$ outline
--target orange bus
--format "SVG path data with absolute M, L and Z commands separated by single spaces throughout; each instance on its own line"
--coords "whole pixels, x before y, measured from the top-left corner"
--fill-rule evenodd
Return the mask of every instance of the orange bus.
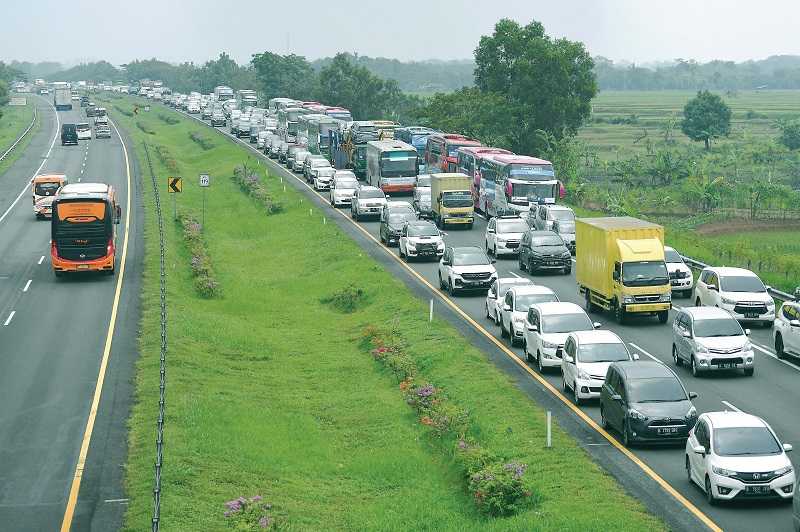
M 37 219 L 50 218 L 52 212 L 51 207 L 53 199 L 60 188 L 68 183 L 65 174 L 41 174 L 31 179 L 31 186 L 33 209 Z
M 116 224 L 120 222 L 121 210 L 117 203 L 113 186 L 101 183 L 77 183 L 63 186 L 53 201 L 51 227 L 51 260 L 54 273 L 58 278 L 67 272 L 90 271 L 102 271 L 112 276 L 115 270 L 116 246 Z
M 428 136 L 425 152 L 425 157 L 426 171 L 429 173 L 452 173 L 458 171 L 458 167 L 457 150 L 462 147 L 471 146 L 482 146 L 479 141 L 461 135 L 453 134 L 438 134 Z

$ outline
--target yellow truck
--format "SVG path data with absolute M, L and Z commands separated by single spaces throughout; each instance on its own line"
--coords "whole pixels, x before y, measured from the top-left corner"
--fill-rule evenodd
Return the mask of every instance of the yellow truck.
M 471 190 L 471 178 L 463 173 L 436 173 L 431 175 L 431 207 L 434 221 L 439 228 L 443 228 L 447 225 L 461 225 L 471 229 L 474 222 L 474 203 Z
M 637 314 L 656 315 L 661 323 L 666 323 L 671 305 L 671 286 L 664 253 L 664 230 L 662 226 L 630 217 L 577 218 L 576 223 L 576 277 L 579 293 L 584 296 L 587 313 L 601 309 L 612 311 L 619 322 L 624 323 L 628 315 Z

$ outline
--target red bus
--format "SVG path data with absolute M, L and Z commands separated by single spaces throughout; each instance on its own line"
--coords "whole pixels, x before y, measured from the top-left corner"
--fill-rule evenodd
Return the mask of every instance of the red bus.
M 479 141 L 461 135 L 453 134 L 437 134 L 428 137 L 425 152 L 425 157 L 426 171 L 429 173 L 452 173 L 457 172 L 457 150 L 462 147 L 472 146 L 476 147 L 482 145 Z
M 462 173 L 471 177 L 472 181 L 471 189 L 474 202 L 475 209 L 480 211 L 480 164 L 483 157 L 494 154 L 503 155 L 514 155 L 511 151 L 500 148 L 477 146 L 460 147 L 457 151 L 457 164 L 458 172 Z

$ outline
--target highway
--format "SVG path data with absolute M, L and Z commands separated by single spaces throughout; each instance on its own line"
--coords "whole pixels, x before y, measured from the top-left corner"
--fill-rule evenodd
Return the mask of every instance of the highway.
M 139 274 L 143 248 L 139 196 L 128 197 L 137 182 L 130 147 L 127 156 L 120 138 L 112 126 L 112 138 L 81 141 L 78 146 L 60 146 L 60 123 L 88 121 L 76 101 L 72 111 L 56 112 L 49 101 L 31 94 L 28 100 L 38 107 L 42 124 L 20 158 L 0 178 L 0 530 L 63 530 L 62 524 L 74 530 L 110 530 L 119 528 L 125 507 L 122 481 L 126 447 L 126 425 L 132 390 L 133 363 L 137 353 L 136 337 L 139 318 Z M 50 223 L 36 220 L 31 205 L 30 178 L 39 173 L 65 173 L 71 182 L 103 181 L 116 187 L 123 210 L 122 222 L 118 227 L 117 249 L 121 250 L 128 235 L 124 277 L 119 254 L 115 276 L 89 274 L 56 279 L 49 264 Z M 133 212 L 124 212 L 129 203 Z
M 684 446 L 634 447 L 630 458 L 620 452 L 619 435 L 613 433 L 611 442 L 597 430 L 600 423 L 598 403 L 576 407 L 557 391 L 562 387 L 560 372 L 549 372 L 538 382 L 533 366 L 525 363 L 521 348 L 511 348 L 507 340 L 500 338 L 500 329 L 485 317 L 484 295 L 461 295 L 451 298 L 438 289 L 437 262 L 402 264 L 397 256 L 397 248 L 387 249 L 379 243 L 378 220 L 355 223 L 349 217 L 349 209 L 336 214 L 323 197 L 281 166 L 263 157 L 274 173 L 293 183 L 341 226 L 375 257 L 404 280 L 420 298 L 435 298 L 438 309 L 461 323 L 460 328 L 465 335 L 487 351 L 489 358 L 515 378 L 523 390 L 545 407 L 554 409 L 554 416 L 596 460 L 674 529 L 695 529 L 703 525 L 730 531 L 791 531 L 791 504 L 757 501 L 709 507 L 701 489 L 688 483 L 684 467 Z M 688 390 L 700 394 L 694 403 L 699 412 L 737 409 L 763 417 L 773 428 L 784 442 L 800 445 L 800 414 L 795 407 L 800 404 L 800 364 L 775 358 L 770 329 L 753 328 L 751 338 L 757 349 L 756 369 L 754 377 L 745 377 L 740 373 L 718 373 L 695 379 L 685 367 L 675 368 L 671 357 L 672 335 L 671 323 L 675 313 L 671 311 L 669 323 L 661 326 L 654 318 L 642 318 L 623 325 L 614 322 L 611 314 L 597 314 L 592 316 L 625 340 L 642 359 L 656 359 L 674 368 Z M 529 276 L 536 283 L 552 288 L 562 301 L 570 301 L 583 306 L 583 300 L 578 294 L 573 270 L 571 275 L 531 275 L 518 269 L 516 258 L 498 259 L 496 266 L 500 277 Z M 456 246 L 475 245 L 483 247 L 486 221 L 479 218 L 471 231 L 457 229 L 447 231 L 446 244 Z M 691 305 L 691 300 L 678 298 L 672 302 L 677 307 Z M 655 475 L 648 477 L 644 470 L 649 467 Z M 790 453 L 796 470 L 799 461 Z M 453 314 L 448 307 L 451 303 L 457 308 Z M 668 486 L 653 480 L 660 477 Z M 493 339 L 480 338 L 490 334 Z M 236 140 L 251 148 L 245 141 Z M 232 140 L 226 129 L 222 130 Z

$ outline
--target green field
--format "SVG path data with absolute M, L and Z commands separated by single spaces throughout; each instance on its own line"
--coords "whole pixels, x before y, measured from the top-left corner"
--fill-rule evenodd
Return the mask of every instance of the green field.
M 205 241 L 223 296 L 206 300 L 195 295 L 189 263 L 190 259 L 177 224 L 166 221 L 169 316 L 169 338 L 162 517 L 164 529 L 193 531 L 234 529 L 223 516 L 224 502 L 242 496 L 263 495 L 284 530 L 661 530 L 665 527 L 595 464 L 569 435 L 555 427 L 553 449 L 545 449 L 545 413 L 453 327 L 440 319 L 428 324 L 427 304 L 412 295 L 404 284 L 367 256 L 352 240 L 290 188 L 285 191 L 276 177 L 261 178 L 286 211 L 270 217 L 230 179 L 234 166 L 249 158 L 247 152 L 186 118 L 169 126 L 152 112 L 129 119 L 108 106 L 114 119 L 133 136 L 141 168 L 147 168 L 142 157 L 142 141 L 169 148 L 184 178 L 184 191 L 178 198 L 178 211 L 198 215 L 202 195 L 195 182 L 200 171 L 213 175 L 207 198 Z M 452 446 L 434 436 L 405 402 L 395 379 L 366 353 L 357 338 L 368 324 L 402 330 L 407 349 L 427 378 L 471 414 L 470 437 L 500 456 L 528 464 L 524 479 L 533 494 L 526 508 L 510 518 L 487 518 L 477 512 L 452 455 Z M 146 256 L 140 350 L 137 366 L 135 404 L 130 422 L 126 488 L 130 501 L 125 530 L 147 530 L 151 516 L 155 427 L 157 409 L 159 336 L 157 234 L 150 177 L 143 169 Z M 352 314 L 339 313 L 320 301 L 351 283 L 364 291 L 365 299 Z M 199 130 L 213 139 L 217 146 L 204 152 L 187 134 Z M 165 177 L 171 173 L 155 160 L 162 202 L 168 208 Z M 147 134 L 135 125 L 137 121 L 155 134 Z M 130 106 L 130 100 L 115 100 L 116 105 Z
M 634 153 L 643 153 L 646 149 L 646 138 L 658 143 L 664 139 L 663 126 L 672 118 L 676 120 L 673 139 L 684 144 L 692 142 L 680 131 L 680 121 L 683 116 L 683 107 L 687 101 L 697 94 L 693 91 L 602 91 L 592 102 L 593 113 L 589 123 L 579 131 L 579 138 L 589 144 L 597 153 L 600 160 L 611 160 L 628 157 Z M 721 94 L 733 113 L 731 138 L 719 140 L 720 144 L 728 142 L 740 142 L 777 137 L 778 131 L 774 126 L 776 120 L 797 118 L 800 114 L 800 91 L 787 90 L 740 91 L 730 94 Z M 636 116 L 636 124 L 612 124 L 607 122 L 616 118 L 630 118 L 632 114 Z M 598 118 L 606 123 L 597 123 Z
M 25 106 L 6 106 L 2 108 L 2 117 L 0 117 L 0 155 L 2 155 L 16 140 L 30 124 L 33 117 L 34 107 L 30 103 Z M 24 140 L 4 159 L 0 163 L 0 173 L 10 166 L 19 155 L 24 152 L 25 147 L 30 140 L 38 127 L 40 127 L 40 121 L 37 120 L 37 123 Z

